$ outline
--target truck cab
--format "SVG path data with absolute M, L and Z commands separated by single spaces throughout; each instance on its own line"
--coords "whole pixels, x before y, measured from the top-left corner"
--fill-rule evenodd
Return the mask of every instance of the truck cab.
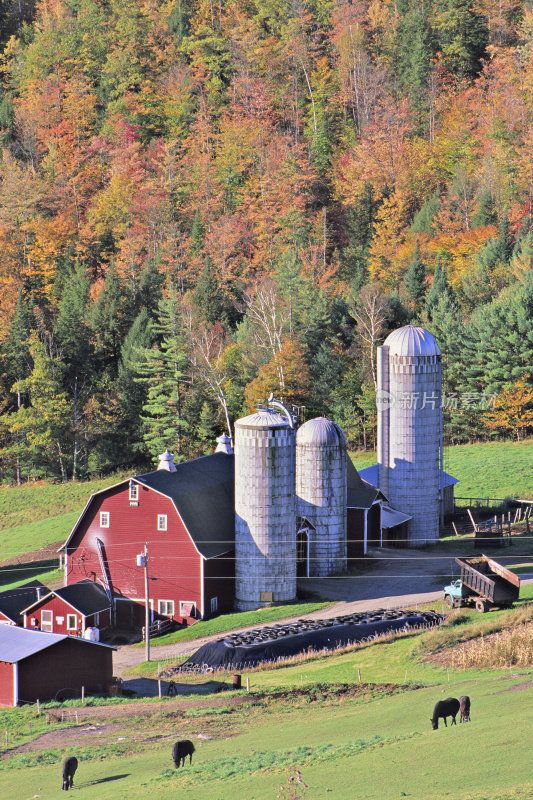
M 444 599 L 447 608 L 451 609 L 463 606 L 465 600 L 471 597 L 472 593 L 463 583 L 459 578 L 444 587 Z

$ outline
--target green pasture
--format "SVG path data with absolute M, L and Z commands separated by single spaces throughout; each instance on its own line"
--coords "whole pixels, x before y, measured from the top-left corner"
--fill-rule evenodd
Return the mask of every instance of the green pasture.
M 0 797 L 51 798 L 60 790 L 61 762 L 67 753 L 78 756 L 80 764 L 75 781 L 76 796 L 102 800 L 183 798 L 187 800 L 267 800 L 271 798 L 391 800 L 404 797 L 420 800 L 532 800 L 533 791 L 529 742 L 533 696 L 533 664 L 526 668 L 453 670 L 425 661 L 428 654 L 442 651 L 462 641 L 533 620 L 533 585 L 524 586 L 516 609 L 482 614 L 463 609 L 450 614 L 447 624 L 429 632 L 405 634 L 377 643 L 368 643 L 349 652 L 319 656 L 288 666 L 243 672 L 244 683 L 249 678 L 251 691 L 184 700 L 147 701 L 141 708 L 126 700 L 131 713 L 118 719 L 84 721 L 73 742 L 63 746 L 46 738 L 50 728 L 33 708 L 0 710 L 0 729 L 12 731 L 12 745 L 39 737 L 34 751 L 9 752 L 4 742 L 0 742 Z M 432 730 L 429 719 L 436 700 L 468 693 L 472 700 L 471 723 Z M 192 764 L 177 772 L 171 763 L 171 746 L 179 737 L 192 739 L 197 749 Z M 67 727 L 66 723 L 52 726 L 54 731 Z M 86 738 L 97 728 L 98 737 Z M 233 704 L 238 695 L 244 703 Z
M 81 761 L 75 780 L 75 796 L 111 800 L 150 798 L 157 800 L 212 800 L 289 798 L 391 800 L 406 796 L 423 800 L 520 800 L 533 797 L 529 741 L 533 692 L 529 675 L 489 675 L 476 679 L 465 677 L 451 687 L 444 684 L 389 695 L 385 693 L 327 703 L 288 697 L 256 710 L 253 706 L 218 716 L 216 728 L 211 727 L 212 715 L 208 712 L 184 723 L 177 718 L 170 730 L 164 714 L 144 719 L 145 745 L 136 740 L 140 727 L 116 725 L 114 741 L 105 746 L 83 746 L 67 749 Z M 57 797 L 61 779 L 60 763 L 67 750 L 62 748 L 26 754 L 0 763 L 0 788 L 4 797 Z M 429 720 L 434 703 L 448 695 L 468 694 L 472 700 L 471 723 L 432 730 Z M 174 770 L 170 757 L 172 742 L 185 734 L 195 742 L 194 762 L 179 771 Z M 288 782 L 297 769 L 302 783 Z
M 503 441 L 448 446 L 444 448 L 444 469 L 458 479 L 459 483 L 455 488 L 455 496 L 470 498 L 506 498 L 533 499 L 533 438 L 521 442 Z M 376 456 L 374 452 L 358 451 L 351 454 L 352 461 L 359 470 L 376 463 Z
M 459 483 L 455 488 L 456 497 L 502 498 L 533 499 L 533 438 L 520 442 L 493 442 L 474 444 L 458 445 L 444 448 L 444 469 L 459 479 Z

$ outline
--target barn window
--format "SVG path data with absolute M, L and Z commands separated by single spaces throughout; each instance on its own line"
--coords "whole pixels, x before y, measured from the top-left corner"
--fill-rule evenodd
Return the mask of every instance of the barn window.
M 110 524 L 110 516 L 109 512 L 102 512 L 104 511 L 100 512 L 100 527 L 103 528 L 109 528 Z
M 157 519 L 157 530 L 160 531 L 166 531 L 167 529 L 167 515 L 163 514 L 158 514 Z
M 174 616 L 174 612 L 175 606 L 174 601 L 170 600 L 158 600 L 158 606 L 159 614 L 167 616 L 172 617 Z
M 194 602 L 186 601 L 180 601 L 180 616 L 185 617 L 195 617 L 196 613 L 196 608 Z
M 134 483 L 130 483 L 129 488 L 129 500 L 134 502 L 138 501 L 139 497 L 139 488 L 138 484 Z
M 210 609 L 212 614 L 217 612 L 218 610 L 218 597 L 212 597 L 210 603 Z
M 74 614 L 68 614 L 67 617 L 67 630 L 76 630 L 77 628 L 77 616 Z

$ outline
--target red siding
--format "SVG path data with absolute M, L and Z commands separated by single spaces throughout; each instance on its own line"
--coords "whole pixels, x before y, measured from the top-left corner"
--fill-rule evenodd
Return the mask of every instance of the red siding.
M 85 628 L 83 623 L 84 621 L 83 614 L 73 608 L 63 599 L 54 595 L 51 599 L 45 600 L 39 605 L 34 607 L 26 616 L 26 622 L 25 627 L 36 629 L 37 626 L 32 625 L 32 619 L 37 619 L 39 628 L 45 630 L 43 627 L 42 612 L 44 610 L 53 612 L 52 630 L 46 629 L 50 632 L 70 635 L 75 636 L 83 636 L 83 629 L 95 625 L 95 615 L 88 616 L 85 620 Z M 98 625 L 96 627 L 103 628 L 110 625 L 110 614 L 108 611 L 100 612 Z M 75 615 L 76 619 L 76 627 L 72 629 L 67 627 L 68 619 L 68 615 Z
M 158 600 L 173 600 L 175 605 L 174 619 L 180 622 L 186 621 L 180 614 L 180 602 L 192 602 L 201 614 L 202 584 L 202 560 L 178 515 L 172 501 L 150 489 L 140 486 L 138 506 L 129 506 L 129 481 L 124 483 L 94 498 L 68 548 L 68 584 L 87 578 L 103 578 L 96 541 L 102 540 L 114 593 L 144 604 L 144 568 L 136 566 L 136 556 L 144 551 L 144 544 L 148 543 L 149 567 L 149 592 L 153 612 L 158 613 Z M 157 514 L 167 514 L 167 531 L 157 531 Z M 110 528 L 100 528 L 100 511 L 110 512 Z
M 10 707 L 14 705 L 13 689 L 14 685 L 14 677 L 13 679 L 15 665 L 7 662 L 0 661 L 0 706 L 6 706 Z
M 19 701 L 33 702 L 37 700 L 52 699 L 60 689 L 68 688 L 80 690 L 84 685 L 86 693 L 105 691 L 105 687 L 112 677 L 112 649 L 74 639 L 66 639 L 42 651 L 19 662 Z
M 3 623 L 14 624 L 13 620 L 0 611 L 0 623 Z

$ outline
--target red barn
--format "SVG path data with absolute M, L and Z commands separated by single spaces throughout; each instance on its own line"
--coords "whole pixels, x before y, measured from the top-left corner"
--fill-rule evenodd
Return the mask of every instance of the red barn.
M 40 632 L 9 625 L 0 625 L 0 706 L 14 706 L 24 702 L 53 699 L 58 691 L 65 689 L 81 692 L 82 686 L 87 693 L 103 693 L 113 677 L 112 654 L 115 648 L 98 643 L 63 635 Z
M 232 454 L 218 452 L 207 456 L 175 465 L 167 457 L 156 471 L 133 477 L 92 495 L 63 548 L 65 552 L 65 584 L 70 585 L 81 580 L 96 581 L 113 594 L 116 625 L 126 625 L 143 621 L 145 602 L 145 571 L 137 562 L 146 545 L 148 554 L 149 600 L 152 615 L 188 623 L 215 613 L 231 610 L 234 596 L 234 459 Z
M 90 580 L 84 580 L 55 590 L 51 590 L 23 610 L 24 627 L 28 628 L 32 627 L 39 628 L 43 631 L 79 636 L 84 636 L 87 628 L 97 628 L 102 631 L 111 626 L 111 601 L 102 587 Z

